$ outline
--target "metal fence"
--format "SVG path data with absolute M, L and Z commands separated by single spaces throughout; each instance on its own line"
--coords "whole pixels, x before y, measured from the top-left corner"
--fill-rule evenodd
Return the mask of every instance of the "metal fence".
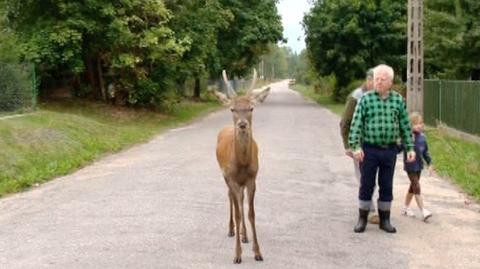
M 37 83 L 34 65 L 30 63 L 20 63 L 22 64 L 0 62 L 0 117 L 8 115 L 32 111 L 36 108 L 37 102 Z
M 480 81 L 460 81 L 438 80 L 424 80 L 424 119 L 426 124 L 435 126 L 440 122 L 448 126 L 467 133 L 475 135 L 480 135 Z

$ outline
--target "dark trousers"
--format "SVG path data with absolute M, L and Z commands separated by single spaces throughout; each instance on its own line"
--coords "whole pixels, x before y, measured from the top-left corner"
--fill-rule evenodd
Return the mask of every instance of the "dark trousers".
M 359 200 L 364 201 L 371 201 L 377 173 L 378 173 L 379 201 L 384 202 L 391 202 L 393 199 L 392 186 L 393 188 L 393 179 L 396 161 L 396 157 L 398 152 L 396 145 L 384 147 L 375 146 L 367 144 L 364 144 L 362 148 L 364 152 L 364 160 L 360 163 L 361 175 L 361 181 L 359 193 Z

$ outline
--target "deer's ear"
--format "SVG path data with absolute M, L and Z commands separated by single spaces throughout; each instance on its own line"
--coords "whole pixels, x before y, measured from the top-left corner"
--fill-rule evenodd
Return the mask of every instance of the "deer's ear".
M 255 104 L 256 104 L 264 102 L 268 95 L 270 91 L 270 87 L 266 87 L 261 89 L 256 89 L 252 91 L 251 90 L 250 97 L 251 101 Z
M 216 90 L 213 90 L 214 94 L 219 101 L 225 106 L 229 106 L 231 103 L 231 99 L 228 98 L 226 94 L 223 93 Z

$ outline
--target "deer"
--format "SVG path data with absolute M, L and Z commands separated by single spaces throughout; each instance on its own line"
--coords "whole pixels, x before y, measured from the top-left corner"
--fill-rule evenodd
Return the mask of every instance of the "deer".
M 220 101 L 226 106 L 230 106 L 233 118 L 233 125 L 224 127 L 219 133 L 217 139 L 216 156 L 226 184 L 228 188 L 228 193 L 229 207 L 230 211 L 228 224 L 228 236 L 233 238 L 236 234 L 234 264 L 239 264 L 243 261 L 241 257 L 242 251 L 240 240 L 244 243 L 248 243 L 248 239 L 244 215 L 244 195 L 246 190 L 249 208 L 248 217 L 251 225 L 253 242 L 253 247 L 254 256 L 256 261 L 263 261 L 263 259 L 258 242 L 256 230 L 255 219 L 254 198 L 256 190 L 256 178 L 259 167 L 258 156 L 258 147 L 256 142 L 253 137 L 252 128 L 252 117 L 254 106 L 268 95 L 270 88 L 266 87 L 259 91 L 253 92 L 257 75 L 256 70 L 254 69 L 252 82 L 250 88 L 244 96 L 237 96 L 229 83 L 225 70 L 222 73 L 227 90 L 227 95 L 217 91 L 214 93 Z

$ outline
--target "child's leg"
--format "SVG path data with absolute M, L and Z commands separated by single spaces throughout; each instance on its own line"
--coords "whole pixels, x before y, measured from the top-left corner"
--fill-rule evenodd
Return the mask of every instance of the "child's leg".
M 405 196 L 405 200 L 403 209 L 402 210 L 402 214 L 410 217 L 414 217 L 415 215 L 415 213 L 409 207 L 414 195 L 413 190 L 414 183 L 413 185 L 413 183 L 415 179 L 415 176 L 410 173 L 407 173 L 408 176 L 410 180 L 410 185 L 408 190 Z
M 419 178 L 420 180 L 420 172 L 412 172 L 414 173 L 409 173 L 408 175 L 411 182 L 410 184 L 409 193 L 412 197 L 414 195 L 418 207 L 421 209 L 423 208 L 423 202 L 420 195 L 421 194 L 420 189 Z M 410 200 L 411 202 L 411 197 Z
M 413 193 L 407 192 L 406 196 L 405 197 L 405 207 L 409 207 L 411 202 L 413 198 Z
M 414 195 L 414 190 L 415 192 L 418 181 L 417 177 L 415 173 L 407 173 L 408 176 L 410 181 L 410 185 L 407 193 L 405 197 L 405 207 L 409 207 L 411 202 Z
M 424 205 L 423 200 L 421 194 L 415 194 L 415 198 L 418 208 L 422 211 L 424 209 Z

